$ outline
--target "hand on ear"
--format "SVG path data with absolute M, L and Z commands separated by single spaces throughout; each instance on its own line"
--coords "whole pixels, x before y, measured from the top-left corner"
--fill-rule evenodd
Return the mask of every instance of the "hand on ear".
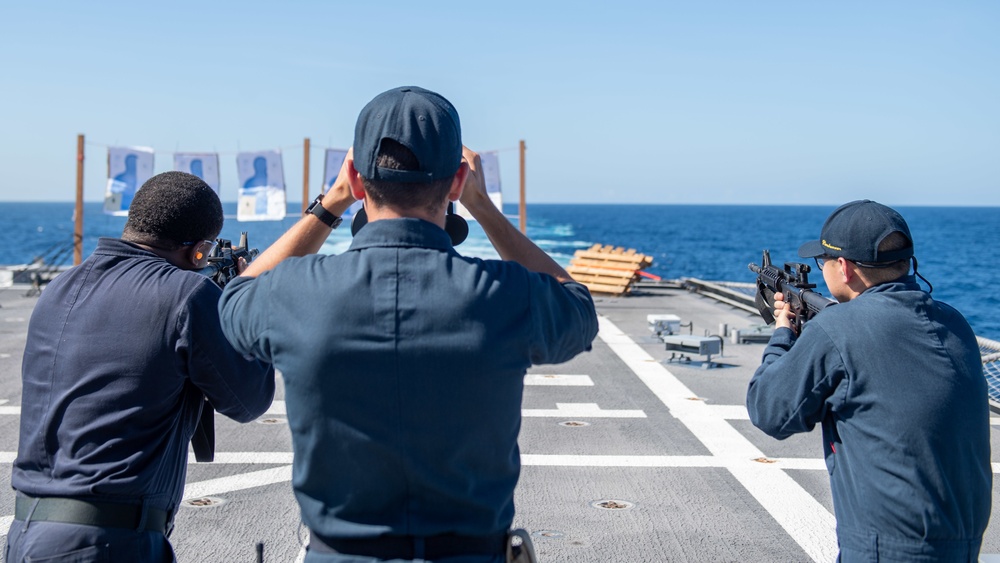
M 364 199 L 363 191 L 358 191 L 361 187 L 361 183 L 360 176 L 354 167 L 353 152 L 353 147 L 349 148 L 338 174 L 327 193 L 332 195 L 335 199 L 348 199 L 352 201 Z
M 486 192 L 485 181 L 483 175 L 481 158 L 479 154 L 467 147 L 463 146 L 463 163 L 468 169 L 463 188 L 460 201 L 468 208 L 473 207 L 478 201 L 488 197 Z

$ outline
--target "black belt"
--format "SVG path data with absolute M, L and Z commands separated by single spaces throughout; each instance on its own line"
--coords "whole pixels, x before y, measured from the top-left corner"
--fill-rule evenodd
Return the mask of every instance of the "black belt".
M 398 536 L 388 535 L 370 538 L 322 538 L 313 532 L 310 536 L 309 549 L 322 553 L 333 553 L 371 557 L 382 559 L 438 559 L 466 555 L 505 555 L 508 538 L 506 532 L 484 536 L 467 536 L 448 534 L 422 537 L 418 536 Z
M 79 500 L 71 498 L 55 497 L 34 498 L 18 493 L 15 503 L 15 519 L 23 521 L 47 521 L 103 527 L 132 529 L 138 531 L 151 531 L 168 534 L 172 527 L 172 514 L 164 510 L 142 506 Z

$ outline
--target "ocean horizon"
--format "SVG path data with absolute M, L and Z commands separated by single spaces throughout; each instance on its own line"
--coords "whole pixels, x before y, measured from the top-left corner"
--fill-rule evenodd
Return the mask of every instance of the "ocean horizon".
M 803 242 L 818 238 L 823 222 L 835 205 L 649 204 L 532 203 L 527 206 L 528 237 L 565 266 L 576 251 L 599 243 L 630 248 L 654 258 L 648 272 L 669 279 L 690 278 L 742 282 L 754 282 L 748 263 L 760 261 L 763 249 L 769 249 L 773 263 L 798 262 L 797 249 Z M 920 273 L 934 285 L 933 295 L 962 311 L 980 336 L 1000 341 L 1000 272 L 989 260 L 988 249 L 1000 248 L 1000 207 L 938 206 L 896 206 L 909 225 L 914 238 Z M 40 256 L 56 264 L 71 264 L 74 202 L 5 202 L 0 209 L 0 264 L 25 264 Z M 288 215 L 281 221 L 242 222 L 235 220 L 236 202 L 222 202 L 227 218 L 220 237 L 236 241 L 245 230 L 251 246 L 264 250 L 298 220 L 302 202 L 288 202 Z M 126 218 L 103 214 L 101 202 L 84 202 L 83 256 L 92 253 L 99 237 L 119 237 Z M 486 258 L 498 257 L 480 227 L 472 221 L 469 239 L 457 248 L 461 254 Z M 346 225 L 333 232 L 321 251 L 336 254 L 348 249 L 352 237 Z M 517 226 L 518 205 L 504 204 L 504 212 Z M 817 291 L 828 295 L 820 274 L 814 271 L 810 281 L 818 285 Z

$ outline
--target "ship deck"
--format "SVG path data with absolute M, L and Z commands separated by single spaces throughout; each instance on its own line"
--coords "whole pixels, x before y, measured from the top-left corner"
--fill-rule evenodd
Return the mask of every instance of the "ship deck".
M 818 430 L 777 442 L 751 426 L 744 405 L 746 385 L 759 363 L 763 343 L 739 344 L 724 336 L 722 354 L 711 358 L 720 365 L 706 370 L 704 356 L 689 354 L 690 362 L 680 361 L 647 329 L 647 314 L 675 314 L 685 325 L 682 334 L 714 335 L 759 324 L 758 316 L 680 288 L 641 289 L 627 297 L 596 297 L 601 326 L 592 351 L 563 364 L 533 368 L 526 377 L 520 444 L 524 469 L 516 492 L 517 515 L 514 524 L 531 532 L 541 562 L 778 561 L 833 561 L 837 553 L 832 502 Z M 290 488 L 292 452 L 280 384 L 272 409 L 257 421 L 242 425 L 217 416 L 217 461 L 189 464 L 185 497 L 171 540 L 180 562 L 221 561 L 256 561 L 255 545 L 263 542 L 265 562 L 301 561 L 308 536 Z M 14 493 L 10 488 L 10 466 L 16 454 L 21 394 L 19 373 L 28 320 L 35 300 L 19 288 L 0 289 L 0 481 L 0 534 L 5 532 L 13 516 Z M 991 419 L 994 473 L 1000 469 L 1000 417 Z M 991 524 L 984 540 L 983 553 L 1000 553 L 1000 528 Z M 994 503 L 1000 484 L 994 485 Z

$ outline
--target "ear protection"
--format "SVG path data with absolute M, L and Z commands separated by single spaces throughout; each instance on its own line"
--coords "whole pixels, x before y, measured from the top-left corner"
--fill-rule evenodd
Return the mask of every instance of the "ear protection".
M 207 265 L 208 261 L 209 255 L 203 252 L 203 246 L 205 243 L 205 241 L 201 241 L 195 246 L 193 254 L 193 258 L 194 264 L 196 268 L 203 268 Z
M 351 220 L 351 237 L 357 235 L 361 228 L 368 224 L 368 213 L 365 212 L 365 207 L 362 205 L 358 210 L 354 212 L 354 216 Z
M 360 230 L 360 229 L 366 225 L 368 221 L 367 214 L 363 206 L 355 212 L 351 222 L 351 231 L 352 237 L 356 235 Z
M 454 212 L 454 202 L 449 202 L 446 218 L 445 230 L 451 239 L 453 246 L 457 246 L 466 240 L 469 233 L 469 227 L 467 221 L 462 217 Z
M 454 203 L 449 201 L 448 205 L 445 226 L 445 231 L 449 236 L 453 246 L 457 246 L 466 240 L 469 233 L 469 227 L 467 221 L 462 217 L 456 214 L 454 210 Z M 354 215 L 351 222 L 351 231 L 353 237 L 368 223 L 367 214 L 363 206 Z

